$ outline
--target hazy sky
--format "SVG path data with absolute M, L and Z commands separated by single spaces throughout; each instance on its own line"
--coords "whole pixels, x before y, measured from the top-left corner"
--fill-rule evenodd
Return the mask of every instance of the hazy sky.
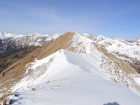
M 86 33 L 94 35 L 103 35 L 107 37 L 119 37 L 125 39 L 135 39 L 139 37 L 140 37 L 140 0 L 0 0 L 0 31 L 2 32 L 23 33 L 32 33 L 36 32 L 44 34 L 45 33 L 52 34 L 59 33 L 63 33 L 70 30 L 75 31 L 81 33 Z

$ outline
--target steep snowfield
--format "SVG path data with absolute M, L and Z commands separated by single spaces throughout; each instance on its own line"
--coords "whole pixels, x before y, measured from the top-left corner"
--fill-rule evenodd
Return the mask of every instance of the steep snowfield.
M 25 78 L 20 82 L 13 87 L 13 91 L 19 89 L 18 95 L 8 97 L 13 100 L 13 105 L 30 105 L 28 104 L 40 105 L 86 105 L 84 104 L 91 105 L 103 105 L 109 103 L 117 103 L 120 105 L 139 105 L 140 101 L 140 97 L 135 94 L 129 89 L 122 85 L 114 82 L 112 81 L 105 75 L 100 71 L 100 67 L 98 67 L 101 61 L 101 57 L 100 59 L 101 54 L 83 54 L 75 53 L 65 50 L 61 50 L 43 59 L 39 60 L 35 60 L 35 61 L 30 63 L 27 68 L 28 68 L 25 74 Z M 31 73 L 32 75 L 29 74 Z

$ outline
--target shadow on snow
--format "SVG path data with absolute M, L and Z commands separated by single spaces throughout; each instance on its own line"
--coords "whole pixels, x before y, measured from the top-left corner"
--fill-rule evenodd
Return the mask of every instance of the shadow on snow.
M 111 103 L 110 102 L 106 104 L 102 104 L 105 105 L 119 105 L 117 102 Z

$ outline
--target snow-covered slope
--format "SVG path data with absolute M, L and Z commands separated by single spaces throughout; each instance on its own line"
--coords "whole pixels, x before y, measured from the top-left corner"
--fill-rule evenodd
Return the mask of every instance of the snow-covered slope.
M 13 87 L 13 92 L 17 89 L 22 90 L 18 92 L 19 96 L 12 96 L 10 97 L 14 100 L 18 100 L 12 104 L 15 105 L 27 105 L 31 104 L 38 105 L 44 105 L 48 104 L 55 105 L 86 105 L 84 104 L 93 105 L 102 105 L 106 103 L 113 102 L 111 103 L 115 102 L 121 105 L 133 105 L 131 104 L 139 105 L 140 101 L 140 97 L 133 93 L 131 90 L 120 84 L 118 84 L 112 81 L 100 71 L 98 65 L 101 61 L 100 56 L 102 54 L 94 55 L 88 55 L 75 53 L 65 50 L 61 50 L 45 58 L 40 60 L 36 60 L 33 62 L 27 65 L 28 66 L 26 70 L 27 70 L 25 74 L 26 77 Z M 98 59 L 95 59 L 96 56 L 99 56 Z
M 136 70 L 128 64 L 113 53 L 112 52 L 113 46 L 115 46 L 114 50 L 122 48 L 125 49 L 125 45 L 132 46 L 129 42 L 124 41 L 117 38 L 111 39 L 103 37 L 102 35 L 98 36 L 91 36 L 87 34 L 82 34 L 73 32 L 69 32 L 62 35 L 54 35 L 55 40 L 49 42 L 15 64 L 10 67 L 16 67 L 11 70 L 7 69 L 5 76 L 0 81 L 5 81 L 9 73 L 11 77 L 13 76 L 12 80 L 10 79 L 6 81 L 0 91 L 8 89 L 8 86 L 11 86 L 8 91 L 14 93 L 5 99 L 14 105 L 27 105 L 31 104 L 38 105 L 47 105 L 45 104 L 54 105 L 107 105 L 110 103 L 118 105 L 139 105 L 140 101 L 140 76 Z M 119 47 L 118 44 L 119 43 L 124 47 Z M 14 77 L 14 75 L 19 75 L 19 77 Z

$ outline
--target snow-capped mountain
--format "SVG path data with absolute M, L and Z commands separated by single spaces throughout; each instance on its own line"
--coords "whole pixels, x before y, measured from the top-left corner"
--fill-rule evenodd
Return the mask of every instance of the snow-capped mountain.
M 51 40 L 44 44 L 40 47 L 36 49 L 28 55 L 15 63 L 3 71 L 0 76 L 0 84 L 1 101 L 5 101 L 9 104 L 18 105 L 28 105 L 32 104 L 37 105 L 47 105 L 45 104 L 54 105 L 110 105 L 114 105 L 139 105 L 140 101 L 140 75 L 135 67 L 132 66 L 133 60 L 131 59 L 136 59 L 139 63 L 140 59 L 140 55 L 134 53 L 140 51 L 139 45 L 134 42 L 131 43 L 127 41 L 117 38 L 107 38 L 101 35 L 97 36 L 93 36 L 86 34 L 82 34 L 74 32 L 67 32 L 62 35 L 55 35 L 53 38 L 56 40 Z
M 130 42 L 117 38 L 106 38 L 102 36 L 97 36 L 97 39 L 93 38 L 96 44 L 97 43 L 101 45 L 105 47 L 104 48 L 108 50 L 108 52 L 112 53 L 113 54 L 124 61 L 128 63 L 132 66 L 140 73 L 140 48 L 139 40 L 133 41 L 135 42 Z M 98 40 L 98 39 L 103 39 L 99 41 Z
M 53 36 L 46 34 L 42 34 L 44 35 L 36 33 L 32 34 L 26 34 L 22 35 L 24 34 L 20 34 L 4 33 L 0 33 L 0 52 L 1 54 L 7 52 L 14 52 L 14 51 L 25 47 L 32 46 L 41 46 L 47 42 L 53 39 L 55 39 L 60 36 L 60 34 L 52 35 Z

